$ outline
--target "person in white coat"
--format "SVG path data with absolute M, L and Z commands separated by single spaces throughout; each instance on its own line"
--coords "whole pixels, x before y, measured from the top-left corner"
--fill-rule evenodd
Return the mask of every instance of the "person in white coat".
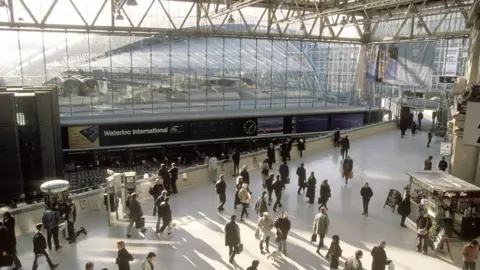
M 263 216 L 259 220 L 257 224 L 257 229 L 259 233 L 260 243 L 260 250 L 262 254 L 264 254 L 263 245 L 265 242 L 266 246 L 266 252 L 270 254 L 269 247 L 269 241 L 270 239 L 273 235 L 272 230 L 274 226 L 274 224 L 273 220 L 269 217 L 269 213 L 264 211 Z
M 208 165 L 210 173 L 210 175 L 212 182 L 216 183 L 217 179 L 217 173 L 218 161 L 216 157 L 212 154 L 208 161 Z
M 148 256 L 142 261 L 140 266 L 140 270 L 153 270 L 154 268 L 152 260 L 156 257 L 156 254 L 152 252 L 150 252 L 146 255 Z

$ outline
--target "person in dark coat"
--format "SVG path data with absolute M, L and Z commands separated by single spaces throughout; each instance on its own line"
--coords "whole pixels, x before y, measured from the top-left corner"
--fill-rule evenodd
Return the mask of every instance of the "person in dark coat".
M 446 160 L 445 161 L 445 157 L 442 157 L 438 165 L 439 170 L 443 171 L 445 172 L 448 167 L 448 164 Z
M 74 243 L 76 242 L 76 238 L 75 225 L 77 213 L 76 211 L 76 207 L 74 203 L 70 197 L 68 200 L 68 205 L 66 208 L 66 213 L 65 218 L 67 222 L 67 226 L 68 236 L 69 243 Z
M 240 200 L 239 199 L 238 194 L 241 189 L 243 184 L 243 180 L 241 176 L 238 176 L 236 182 L 236 189 L 234 201 L 234 209 L 237 209 L 237 205 L 241 204 Z
M 217 208 L 219 212 L 224 211 L 224 209 L 223 207 L 226 202 L 226 184 L 224 180 L 224 175 L 220 175 L 219 179 L 216 184 L 216 189 L 215 187 L 216 192 L 219 197 L 220 204 Z
M 245 270 L 258 270 L 258 267 L 260 263 L 258 260 L 254 260 L 254 262 L 253 260 L 251 266 L 250 266 Z
M 415 137 L 416 133 L 416 131 L 417 127 L 415 122 L 413 121 L 411 125 L 412 138 Z
M 116 264 L 118 265 L 118 270 L 130 270 L 130 261 L 133 261 L 134 259 L 132 255 L 127 251 L 125 247 L 125 243 L 123 241 L 119 241 L 117 244 L 118 251 L 117 252 Z
M 327 179 L 325 179 L 322 183 L 320 187 L 320 196 L 318 202 L 321 205 L 319 206 L 327 207 L 327 203 L 329 199 L 331 196 L 331 190 Z
M 225 233 L 225 246 L 229 246 L 229 262 L 233 264 L 236 253 L 237 246 L 241 243 L 240 232 L 238 224 L 236 224 L 236 217 L 237 216 L 233 215 L 231 217 L 231 221 L 226 224 L 224 229 Z
M 352 171 L 353 171 L 353 161 L 348 155 L 345 160 L 343 162 L 343 176 L 345 179 L 345 184 L 348 184 L 348 180 Z
M 166 197 L 164 201 L 160 204 L 158 212 L 159 212 L 159 217 L 163 218 L 162 219 L 162 225 L 160 229 L 157 233 L 162 235 L 164 231 L 168 226 L 170 230 L 171 229 L 172 215 L 171 209 L 169 203 L 169 197 Z M 167 236 L 171 235 L 171 230 L 167 231 Z
M 283 210 L 280 216 L 276 219 L 274 223 L 274 227 L 277 229 L 276 236 L 276 241 L 278 244 L 278 250 L 284 254 L 285 255 L 287 255 L 287 245 L 286 247 L 288 233 L 291 228 L 291 223 L 285 210 Z
M 44 224 L 40 223 L 35 226 L 37 230 L 33 238 L 33 245 L 34 259 L 33 263 L 32 270 L 37 270 L 38 268 L 38 262 L 37 264 L 38 257 L 43 256 L 45 257 L 51 269 L 54 269 L 58 267 L 58 264 L 53 264 L 47 252 L 46 251 L 47 246 L 47 242 L 45 238 L 41 232 L 43 229 L 43 225 Z
M 268 213 L 268 208 L 267 201 L 268 191 L 264 190 L 261 195 L 261 196 L 255 204 L 255 210 L 257 214 L 259 217 L 263 217 L 263 213 L 266 212 Z
M 385 241 L 381 241 L 379 245 L 374 247 L 371 252 L 372 258 L 372 270 L 385 270 L 387 265 L 391 264 L 391 260 L 388 260 L 387 257 L 385 250 L 386 243 Z
M 341 148 L 342 158 L 345 158 L 345 156 L 348 156 L 348 152 L 350 147 L 350 144 L 348 136 L 344 136 L 346 137 L 340 142 L 341 144 Z
M 337 128 L 334 133 L 333 136 L 334 145 L 335 147 L 339 147 L 340 145 L 340 132 L 339 128 Z
M 433 138 L 433 136 L 431 132 L 429 132 L 427 136 L 427 141 L 428 139 L 427 143 L 427 147 L 430 147 L 430 144 Z
M 297 194 L 300 195 L 300 191 L 305 191 L 306 185 L 306 170 L 304 167 L 304 163 L 301 163 L 300 167 L 298 167 L 296 173 L 298 177 L 298 189 Z
M 406 194 L 405 197 L 400 203 L 397 209 L 398 212 L 401 216 L 401 221 L 400 226 L 404 228 L 406 228 L 406 225 L 404 224 L 407 216 L 411 213 L 410 196 L 409 194 Z
M 233 167 L 233 175 L 231 176 L 237 176 L 239 173 L 240 169 L 239 165 L 240 161 L 240 151 L 237 149 L 235 149 L 232 155 Z
M 305 151 L 305 139 L 301 138 L 303 139 L 299 139 L 297 146 L 298 150 L 299 150 L 300 158 L 303 158 L 303 151 Z
M 284 185 L 288 183 L 289 172 L 289 168 L 286 161 L 281 165 L 280 164 L 279 170 L 280 178 L 282 182 Z
M 153 198 L 154 203 L 153 214 L 155 216 L 157 212 L 156 207 L 157 206 L 156 203 L 155 203 L 159 196 L 161 196 L 162 192 L 164 191 L 164 189 L 163 185 L 159 179 L 157 179 L 154 185 L 151 186 L 149 190 L 149 193 Z
M 129 224 L 127 228 L 127 238 L 131 238 L 130 232 L 132 229 L 134 224 L 136 224 L 143 216 L 143 211 L 140 204 L 137 200 L 138 196 L 136 193 L 132 193 L 129 205 L 130 212 L 129 213 Z M 142 233 L 143 233 L 147 230 L 145 227 L 140 227 Z
M 282 162 L 287 162 L 287 158 L 289 150 L 287 149 L 289 148 L 288 141 L 287 143 L 286 141 L 282 143 L 280 147 L 280 151 L 282 159 Z
M 276 163 L 276 157 L 275 148 L 273 144 L 274 143 L 270 143 L 269 148 L 268 146 L 267 152 L 268 162 L 270 170 L 271 170 L 274 163 Z
M 421 123 L 423 119 L 423 114 L 422 112 L 418 112 L 417 116 L 418 122 L 418 128 L 421 129 Z
M 58 237 L 61 215 L 58 209 L 58 204 L 54 203 L 51 208 L 47 208 L 44 213 L 42 220 L 44 227 L 47 231 L 47 238 L 48 248 L 51 249 L 52 245 L 51 240 L 53 235 L 55 250 L 57 250 L 61 248 Z
M 368 183 L 365 183 L 360 192 L 360 194 L 362 198 L 363 207 L 363 211 L 362 215 L 368 216 L 368 208 L 370 200 L 373 195 L 373 192 Z
M 0 257 L 1 257 L 12 254 L 13 248 L 14 247 L 13 240 L 11 236 L 11 234 L 1 221 L 0 223 Z
M 168 170 L 165 164 L 161 164 L 161 166 L 159 170 L 158 175 L 162 180 L 163 178 L 163 185 L 164 189 L 168 191 L 168 194 L 170 194 L 171 190 L 170 191 L 171 185 L 170 176 L 168 172 Z
M 275 194 L 276 200 L 273 206 L 273 211 L 276 212 L 277 207 L 282 207 L 281 201 L 282 191 L 285 187 L 285 186 L 281 180 L 279 175 L 277 175 L 277 179 L 276 180 L 273 184 L 273 187 L 272 185 Z
M 268 195 L 268 205 L 271 205 L 272 201 L 273 186 L 274 180 L 274 174 L 272 173 L 270 173 L 268 178 L 267 179 L 265 183 L 265 188 L 267 189 Z
M 417 219 L 416 223 L 417 227 L 417 250 L 418 252 L 422 251 L 423 254 L 427 254 L 428 250 L 428 242 L 430 230 L 433 224 L 431 219 L 427 211 L 424 210 Z
M 311 172 L 311 174 L 307 182 L 307 188 L 306 197 L 307 197 L 310 204 L 314 204 L 315 192 L 316 185 L 317 181 L 314 175 L 314 172 Z
M 342 250 L 340 247 L 339 243 L 340 239 L 338 235 L 334 235 L 333 234 L 331 243 L 328 251 L 327 252 L 326 256 L 330 261 L 330 266 L 329 264 L 330 269 L 338 269 L 339 265 L 339 259 L 342 255 Z
M 178 178 L 178 168 L 177 168 L 175 163 L 172 163 L 171 166 L 173 166 L 169 169 L 168 173 L 169 175 L 172 192 L 173 194 L 178 193 L 177 186 L 176 187 L 176 182 Z
M 250 180 L 249 173 L 247 169 L 247 166 L 245 165 L 243 166 L 242 167 L 242 171 L 240 173 L 241 178 L 242 176 L 242 181 L 243 183 L 248 185 L 249 187 L 250 183 Z M 250 194 L 252 193 L 248 187 L 248 192 L 249 190 Z
M 15 266 L 14 270 L 15 269 L 19 269 L 23 267 L 17 255 L 17 253 L 16 244 L 17 244 L 15 232 L 15 219 L 11 214 L 10 212 L 6 212 L 4 213 L 3 222 L 4 226 L 6 227 L 10 236 L 11 246 L 11 250 L 9 254 L 11 254 L 13 258 Z

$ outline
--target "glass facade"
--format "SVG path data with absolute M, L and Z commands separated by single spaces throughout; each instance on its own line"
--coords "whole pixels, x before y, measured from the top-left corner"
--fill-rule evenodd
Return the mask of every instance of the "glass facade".
M 58 85 L 61 116 L 84 116 L 106 114 L 134 114 L 191 111 L 313 107 L 356 105 L 354 81 L 358 60 L 360 45 L 311 42 L 188 36 L 184 37 L 155 36 L 144 37 L 88 34 L 26 32 L 1 32 L 0 37 L 11 42 L 1 44 L 3 53 L 0 57 L 0 70 L 3 85 L 31 85 L 54 84 Z

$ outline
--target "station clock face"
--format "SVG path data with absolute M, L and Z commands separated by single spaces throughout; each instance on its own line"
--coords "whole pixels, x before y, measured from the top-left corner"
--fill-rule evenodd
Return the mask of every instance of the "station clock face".
M 243 127 L 245 134 L 250 135 L 252 135 L 256 133 L 257 129 L 257 123 L 253 120 L 247 120 L 246 122 L 245 120 Z

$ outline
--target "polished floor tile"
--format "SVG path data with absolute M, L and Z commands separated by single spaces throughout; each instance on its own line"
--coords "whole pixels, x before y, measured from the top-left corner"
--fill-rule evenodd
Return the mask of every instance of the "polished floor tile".
M 234 177 L 228 177 L 228 189 L 226 211 L 220 215 L 216 210 L 217 200 L 213 184 L 207 184 L 183 191 L 179 194 L 172 196 L 171 203 L 176 226 L 172 239 L 157 239 L 153 230 L 156 220 L 152 217 L 147 217 L 148 230 L 144 238 L 135 231 L 130 239 L 125 239 L 126 222 L 118 222 L 108 228 L 106 212 L 97 212 L 79 217 L 76 226 L 85 226 L 88 230 L 88 235 L 79 237 L 78 242 L 72 245 L 62 241 L 62 250 L 50 252 L 52 259 L 60 264 L 59 269 L 83 269 L 86 262 L 91 261 L 96 264 L 95 269 L 117 269 L 115 262 L 117 241 L 124 240 L 135 259 L 132 263 L 132 269 L 138 269 L 140 262 L 149 251 L 156 252 L 155 269 L 199 269 L 203 270 L 244 269 L 255 259 L 260 260 L 260 269 L 299 269 L 303 270 L 328 269 L 328 264 L 324 257 L 316 254 L 314 245 L 309 242 L 313 221 L 318 205 L 307 205 L 304 195 L 296 195 L 296 177 L 292 174 L 292 180 L 284 194 L 283 203 L 289 214 L 292 224 L 292 230 L 288 239 L 288 258 L 267 261 L 266 256 L 260 254 L 258 241 L 253 237 L 257 218 L 252 208 L 249 216 L 245 223 L 240 223 L 242 241 L 245 248 L 244 252 L 236 257 L 236 265 L 229 265 L 228 260 L 228 248 L 224 246 L 223 228 L 232 213 L 240 214 L 240 210 L 233 211 Z M 421 133 L 415 138 L 400 139 L 399 131 L 391 131 L 367 138 L 352 141 L 350 154 L 354 161 L 354 178 L 346 187 L 340 176 L 340 155 L 338 149 L 333 149 L 303 158 L 308 172 L 314 171 L 319 183 L 324 179 L 328 179 L 332 189 L 332 196 L 328 204 L 331 224 L 326 243 L 330 243 L 330 238 L 334 233 L 340 236 L 343 253 L 342 263 L 358 249 L 364 250 L 363 267 L 370 270 L 371 259 L 370 249 L 383 239 L 387 242 L 386 254 L 396 263 L 396 270 L 438 269 L 447 270 L 459 268 L 440 259 L 420 254 L 415 251 L 415 233 L 411 223 L 408 229 L 399 227 L 400 217 L 389 209 L 383 207 L 388 190 L 392 188 L 401 189 L 408 183 L 408 177 L 403 173 L 407 170 L 423 170 L 423 160 L 430 155 L 434 156 L 435 165 L 439 160 L 439 143 L 433 143 L 431 148 L 426 147 L 426 133 Z M 23 236 L 18 239 L 18 249 L 24 265 L 29 269 L 33 259 L 31 237 Z M 365 182 L 369 182 L 374 192 L 370 205 L 370 215 L 366 217 L 362 215 L 360 188 Z M 253 198 L 257 198 L 261 190 L 260 170 L 251 171 Z M 153 211 L 149 198 L 142 202 L 144 213 L 149 214 Z M 290 168 L 293 173 L 301 161 L 295 160 L 290 163 Z M 271 212 L 271 216 L 275 218 L 278 214 Z M 45 264 L 38 269 L 48 269 Z M 316 196 L 320 193 L 317 187 Z

